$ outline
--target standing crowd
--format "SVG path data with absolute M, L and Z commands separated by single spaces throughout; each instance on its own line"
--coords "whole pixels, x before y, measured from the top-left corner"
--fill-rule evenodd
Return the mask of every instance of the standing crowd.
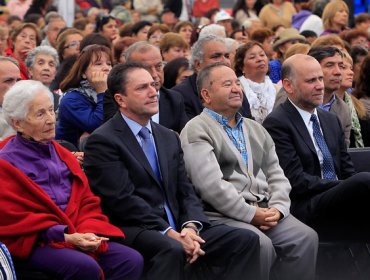
M 0 2 L 0 179 L 2 190 L 0 197 L 0 279 L 16 279 L 19 267 L 40 271 L 52 279 L 294 279 L 315 280 L 319 240 L 323 238 L 348 239 L 360 242 L 369 241 L 370 231 L 366 221 L 369 213 L 367 202 L 370 198 L 370 172 L 356 172 L 347 148 L 370 147 L 370 17 L 368 13 L 353 14 L 353 2 L 338 0 L 237 0 L 230 11 L 220 9 L 218 0 L 109 0 L 97 1 L 9 0 Z

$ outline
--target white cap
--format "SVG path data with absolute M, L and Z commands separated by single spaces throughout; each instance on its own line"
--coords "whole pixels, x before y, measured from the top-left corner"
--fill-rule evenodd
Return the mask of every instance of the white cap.
M 225 10 L 221 10 L 216 14 L 215 19 L 215 21 L 216 23 L 220 21 L 228 20 L 232 20 L 234 18 L 228 14 Z

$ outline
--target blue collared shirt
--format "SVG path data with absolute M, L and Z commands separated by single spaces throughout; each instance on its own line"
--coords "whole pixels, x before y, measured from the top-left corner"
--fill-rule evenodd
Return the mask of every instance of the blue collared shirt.
M 336 99 L 336 97 L 334 93 L 331 99 L 330 99 L 328 103 L 322 104 L 318 107 L 326 111 L 330 111 L 332 105 Z
M 235 127 L 231 127 L 229 126 L 227 118 L 219 114 L 214 111 L 207 108 L 204 108 L 204 112 L 208 114 L 219 123 L 220 123 L 235 147 L 240 153 L 246 165 L 248 164 L 248 156 L 246 148 L 246 144 L 244 135 L 243 130 L 243 118 L 240 113 L 237 113 L 235 117 L 236 117 L 236 125 Z

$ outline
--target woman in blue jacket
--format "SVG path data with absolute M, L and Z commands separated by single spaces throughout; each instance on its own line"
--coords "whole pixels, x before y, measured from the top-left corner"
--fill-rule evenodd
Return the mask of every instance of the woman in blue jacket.
M 65 94 L 61 100 L 59 108 L 59 121 L 56 132 L 56 139 L 67 140 L 78 147 L 81 140 L 90 134 L 103 123 L 103 98 L 104 94 L 107 89 L 107 78 L 112 66 L 113 57 L 110 49 L 101 45 L 91 45 L 84 48 L 81 52 L 77 60 L 64 80 L 61 82 L 60 87 Z

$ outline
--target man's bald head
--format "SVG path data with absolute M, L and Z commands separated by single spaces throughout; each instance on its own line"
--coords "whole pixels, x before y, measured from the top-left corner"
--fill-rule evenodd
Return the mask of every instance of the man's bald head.
M 320 63 L 314 58 L 310 56 L 301 54 L 297 54 L 289 58 L 283 63 L 282 70 L 282 83 L 284 88 L 287 93 L 290 100 L 292 102 L 298 107 L 308 112 L 312 113 L 315 108 L 322 104 L 324 92 L 323 73 Z
M 293 80 L 299 69 L 302 69 L 302 67 L 306 62 L 315 61 L 318 63 L 316 59 L 311 56 L 302 54 L 297 54 L 290 57 L 283 62 L 282 69 L 282 80 L 286 79 Z

